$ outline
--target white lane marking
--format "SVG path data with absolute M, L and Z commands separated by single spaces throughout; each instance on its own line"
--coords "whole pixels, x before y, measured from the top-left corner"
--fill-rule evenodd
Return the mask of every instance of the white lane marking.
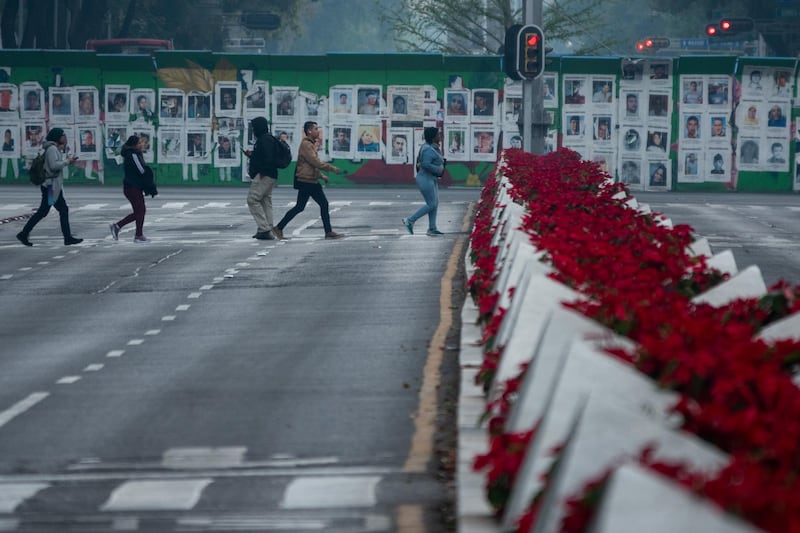
M 796 206 L 786 206 L 786 209 L 793 211 L 800 211 L 800 207 Z
M 200 287 L 199 290 L 203 291 L 207 290 L 211 290 L 213 287 L 213 285 L 209 284 L 208 284 Z
M 90 364 L 86 366 L 83 370 L 85 372 L 96 372 L 101 370 L 104 366 L 104 364 L 98 364 Z
M 386 201 L 370 201 L 367 206 L 390 206 L 394 205 L 394 202 Z
M 312 226 L 316 223 L 319 222 L 315 219 L 306 222 L 297 229 L 292 232 L 292 236 L 295 237 L 299 237 L 304 230 Z
M 162 456 L 161 466 L 166 468 L 177 469 L 233 468 L 243 466 L 247 447 L 241 446 L 232 446 L 230 447 L 181 447 L 168 449 Z
M 208 208 L 225 208 L 229 206 L 230 206 L 230 202 L 209 202 L 202 206 L 199 206 L 199 209 Z
M 109 205 L 110 204 L 104 203 L 100 204 L 87 204 L 77 208 L 76 210 L 100 210 L 105 207 Z
M 53 256 L 53 259 L 62 259 L 66 256 L 60 255 L 56 255 L 58 256 Z
M 197 531 L 280 531 L 284 532 L 295 531 L 331 530 L 331 520 L 296 517 L 255 516 L 249 515 L 240 517 L 236 516 L 201 516 L 179 517 L 176 522 L 180 530 Z M 380 528 L 370 528 L 369 531 L 380 531 Z M 388 531 L 388 527 L 382 529 Z
M 191 292 L 187 297 L 187 298 L 192 299 L 199 299 L 202 294 L 202 292 Z
M 140 345 L 144 343 L 146 341 L 143 339 L 132 339 L 127 342 L 127 345 L 131 346 Z
M 39 265 L 47 265 L 51 263 L 48 261 L 41 261 L 36 263 Z
M 331 206 L 348 206 L 352 205 L 352 201 L 332 201 L 328 203 Z
M 375 505 L 376 499 L 375 489 L 381 478 L 380 476 L 365 476 L 361 477 L 319 477 L 299 478 L 292 481 L 287 487 L 279 504 L 281 508 L 290 509 L 333 508 L 350 507 L 371 507 Z
M 138 531 L 140 522 L 138 517 L 129 517 L 125 516 L 123 517 L 114 517 L 111 522 L 112 531 Z
M 222 233 L 219 231 L 194 231 L 189 233 L 191 234 L 189 235 L 218 235 Z
M 191 510 L 197 503 L 204 489 L 211 483 L 212 479 L 174 480 L 142 481 L 130 481 L 122 484 L 114 489 L 108 500 L 100 507 L 100 511 L 154 511 Z
M 47 392 L 36 392 L 29 395 L 4 411 L 0 412 L 0 427 L 2 427 L 14 418 L 31 408 L 38 403 L 46 398 L 50 394 Z
M 49 487 L 51 484 L 43 483 L 18 483 L 14 484 L 7 484 L 0 485 L 0 513 L 13 513 L 17 506 L 25 500 L 33 496 L 40 491 Z
M 152 336 L 160 334 L 161 330 L 162 329 L 150 329 L 152 330 L 147 330 L 145 333 L 146 336 Z
M 371 233 L 378 235 L 398 234 L 402 231 L 404 232 L 407 230 L 391 229 L 373 229 L 372 228 Z
M 250 264 L 246 262 L 239 262 L 241 263 L 236 263 L 235 266 L 239 268 L 250 266 Z
M 5 274 L 1 276 L 0 275 L 0 279 L 3 280 L 7 280 L 12 278 L 14 276 L 11 274 Z
M 21 271 L 27 271 L 32 270 L 32 267 L 22 267 L 17 270 Z
M 175 315 L 166 315 L 168 316 L 163 316 L 161 320 L 166 322 L 167 321 L 173 321 L 177 318 L 176 317 Z
M 160 207 L 163 208 L 167 208 L 180 209 L 184 207 L 190 203 L 188 202 L 166 202 Z
M 116 357 L 120 357 L 126 352 L 123 350 L 109 350 L 111 351 L 107 352 L 106 357 L 112 358 Z
M 224 277 L 214 277 L 211 282 L 218 283 L 224 280 Z
M 180 304 L 182 305 L 178 305 L 175 309 L 175 311 L 186 311 L 190 308 L 190 304 Z
M 3 204 L 0 209 L 9 210 L 33 210 L 33 206 L 28 204 Z
M 64 376 L 56 381 L 56 384 L 72 384 L 80 380 L 82 376 Z

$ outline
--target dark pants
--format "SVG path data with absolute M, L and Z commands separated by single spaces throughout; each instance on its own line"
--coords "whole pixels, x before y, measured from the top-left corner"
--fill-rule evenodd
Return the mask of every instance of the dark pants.
M 31 217 L 25 225 L 21 233 L 27 237 L 36 224 L 48 214 L 51 207 L 48 202 L 48 194 L 46 186 L 41 186 L 41 202 L 39 208 Z M 71 237 L 70 227 L 68 213 L 68 207 L 64 199 L 62 190 L 53 206 L 59 212 L 61 231 L 65 239 Z
M 143 227 L 146 210 L 145 202 L 143 193 L 141 189 L 134 187 L 124 187 L 124 195 L 129 201 L 134 211 L 116 223 L 120 229 L 127 224 L 135 220 L 136 224 L 136 229 L 135 236 L 143 236 Z
M 320 212 L 325 233 L 330 233 L 332 230 L 329 213 L 329 205 L 321 184 L 317 183 L 313 184 L 310 183 L 298 182 L 298 191 L 296 205 L 286 213 L 277 226 L 281 231 L 297 215 L 302 212 L 305 208 L 309 198 L 311 198 L 320 206 Z

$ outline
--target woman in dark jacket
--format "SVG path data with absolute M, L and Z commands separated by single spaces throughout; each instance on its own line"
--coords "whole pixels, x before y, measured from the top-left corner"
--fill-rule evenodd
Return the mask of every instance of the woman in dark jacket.
M 143 234 L 143 227 L 146 209 L 144 195 L 149 194 L 152 198 L 157 194 L 152 171 L 144 162 L 143 153 L 145 141 L 137 136 L 131 135 L 121 149 L 124 162 L 124 178 L 123 182 L 124 194 L 131 204 L 133 211 L 118 222 L 110 224 L 111 235 L 114 240 L 118 240 L 119 230 L 127 224 L 135 220 L 136 228 L 134 242 L 146 242 L 150 241 Z

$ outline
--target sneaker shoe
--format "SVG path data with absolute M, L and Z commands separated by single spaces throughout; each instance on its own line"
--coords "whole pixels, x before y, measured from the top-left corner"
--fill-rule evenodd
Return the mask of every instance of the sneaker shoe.
M 407 230 L 409 234 L 413 235 L 414 234 L 413 229 L 413 223 L 404 218 L 402 221 L 403 224 Z
M 325 239 L 337 239 L 342 238 L 346 235 L 339 233 L 337 233 L 333 231 L 332 231 L 325 234 Z
M 29 240 L 27 235 L 21 232 L 16 235 L 16 237 L 20 242 L 26 246 L 33 246 L 33 245 Z
M 118 241 L 119 232 L 120 230 L 119 226 L 115 223 L 113 223 L 109 225 L 109 227 L 113 241 Z
M 260 240 L 274 240 L 272 233 L 268 231 L 263 231 L 265 232 L 259 232 L 253 237 Z
M 427 236 L 440 236 L 445 234 L 436 229 L 429 229 L 426 233 Z
M 286 240 L 283 233 L 281 229 L 276 226 L 272 227 L 272 232 L 277 239 L 282 240 Z
M 150 239 L 147 238 L 143 235 L 139 235 L 141 236 L 135 236 L 134 238 L 134 242 L 137 243 L 143 243 L 150 242 Z
M 64 239 L 64 244 L 67 245 L 74 245 L 83 242 L 83 238 L 77 238 L 73 236 L 71 236 Z

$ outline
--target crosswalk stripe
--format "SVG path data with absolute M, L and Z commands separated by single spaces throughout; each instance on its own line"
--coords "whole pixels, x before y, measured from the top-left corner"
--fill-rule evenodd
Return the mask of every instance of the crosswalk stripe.
M 333 508 L 344 507 L 373 507 L 376 503 L 375 489 L 382 477 L 376 476 L 362 476 L 340 477 L 332 476 L 330 477 L 311 477 L 294 479 L 287 487 L 280 503 L 280 508 L 289 509 Z
M 104 203 L 100 204 L 86 204 L 76 208 L 76 210 L 100 210 L 109 205 L 110 204 Z
M 115 488 L 106 502 L 101 505 L 100 511 L 166 511 L 189 510 L 195 506 L 200 498 L 204 489 L 213 481 L 210 477 L 201 479 L 177 480 L 133 481 L 126 482 Z
M 0 484 L 0 513 L 12 513 L 20 503 L 44 489 L 51 486 L 46 483 L 15 483 L 11 484 Z

